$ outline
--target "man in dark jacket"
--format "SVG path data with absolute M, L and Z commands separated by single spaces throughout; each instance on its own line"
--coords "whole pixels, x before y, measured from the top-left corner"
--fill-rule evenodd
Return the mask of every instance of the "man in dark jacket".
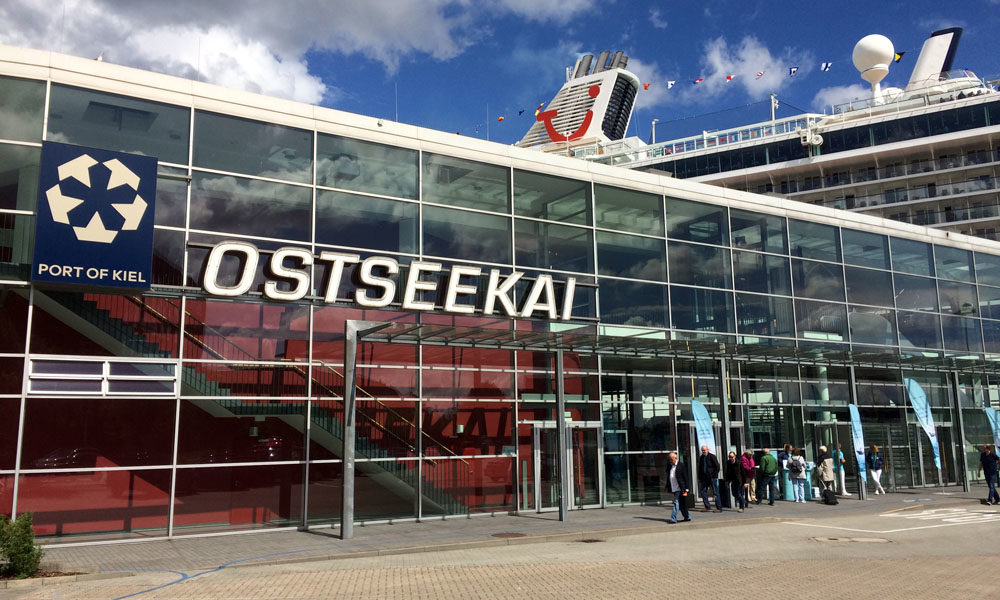
M 701 453 L 698 458 L 698 475 L 700 495 L 703 501 L 704 507 L 703 512 L 709 512 L 711 508 L 708 498 L 708 491 L 710 487 L 713 491 L 715 502 L 715 512 L 721 512 L 721 500 L 719 492 L 719 484 L 718 477 L 720 470 L 720 465 L 715 455 L 710 452 L 707 444 L 701 447 Z
M 733 505 L 739 512 L 743 512 L 747 505 L 746 496 L 744 492 L 744 486 L 745 480 L 739 458 L 734 451 L 730 451 L 726 462 L 724 466 L 724 479 L 729 484 Z
M 688 482 L 684 467 L 679 461 L 678 454 L 672 451 L 669 455 L 669 462 L 667 476 L 666 491 L 673 494 L 673 504 L 671 517 L 669 521 L 670 524 L 677 524 L 678 509 L 683 516 L 683 521 L 691 521 L 690 517 L 686 504 L 686 497 L 689 492 Z

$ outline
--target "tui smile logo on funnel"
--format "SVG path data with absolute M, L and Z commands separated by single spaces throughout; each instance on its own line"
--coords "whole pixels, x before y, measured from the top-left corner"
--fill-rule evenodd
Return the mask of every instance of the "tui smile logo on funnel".
M 537 121 L 542 122 L 550 139 L 555 142 L 572 141 L 582 138 L 587 131 L 593 118 L 593 111 L 588 109 L 579 128 L 567 136 L 559 133 L 556 129 L 553 123 L 553 119 L 558 115 L 558 110 L 550 110 L 539 112 L 536 116 Z M 591 98 L 596 98 L 600 92 L 600 86 L 596 84 L 589 86 L 588 93 Z

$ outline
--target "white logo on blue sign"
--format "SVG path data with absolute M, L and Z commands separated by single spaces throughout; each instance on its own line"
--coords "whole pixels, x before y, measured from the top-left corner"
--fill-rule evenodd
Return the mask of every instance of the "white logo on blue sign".
M 106 287 L 148 288 L 151 274 L 153 221 L 157 162 L 155 158 L 50 142 L 45 142 L 42 151 L 33 271 L 32 280 Z

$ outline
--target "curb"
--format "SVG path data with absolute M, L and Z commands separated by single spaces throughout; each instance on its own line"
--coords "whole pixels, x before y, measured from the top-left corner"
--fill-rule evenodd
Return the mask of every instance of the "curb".
M 66 583 L 90 581 L 121 578 L 133 576 L 138 573 L 125 570 L 124 572 L 105 572 L 83 573 L 75 575 L 44 577 L 0 581 L 0 589 L 15 589 L 37 587 Z

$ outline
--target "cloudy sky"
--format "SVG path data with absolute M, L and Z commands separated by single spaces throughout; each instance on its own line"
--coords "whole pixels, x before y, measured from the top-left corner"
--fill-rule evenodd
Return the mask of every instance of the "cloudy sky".
M 532 123 L 537 104 L 549 101 L 565 79 L 565 70 L 583 53 L 622 50 L 630 57 L 629 68 L 650 86 L 640 93 L 629 134 L 649 138 L 651 119 L 658 119 L 658 140 L 767 118 L 767 94 L 778 93 L 780 117 L 818 109 L 865 93 L 850 59 L 854 43 L 867 33 L 884 33 L 906 57 L 891 70 L 886 83 L 904 85 L 924 39 L 934 30 L 955 25 L 965 29 L 955 64 L 994 80 L 1000 72 L 1000 0 L 873 2 L 840 1 L 818 9 L 817 3 L 749 0 L 664 1 L 586 0 L 288 0 L 281 2 L 214 0 L 7 0 L 0 4 L 0 43 L 50 50 L 123 64 L 388 119 L 509 143 L 516 142 Z M 819 70 L 823 61 L 833 62 L 830 71 Z M 791 66 L 799 67 L 794 77 L 787 76 Z

